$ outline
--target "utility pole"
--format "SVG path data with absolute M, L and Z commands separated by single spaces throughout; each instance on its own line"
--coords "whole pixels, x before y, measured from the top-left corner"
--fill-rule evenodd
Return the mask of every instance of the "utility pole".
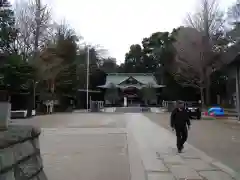
M 88 109 L 89 103 L 89 46 L 87 46 L 87 82 L 86 93 L 87 94 L 86 97 L 87 95 L 86 99 L 87 111 L 88 113 L 89 107 Z
M 240 121 L 240 86 L 239 81 L 240 83 L 239 75 L 240 77 L 240 72 L 239 67 L 236 67 L 236 103 L 237 113 L 238 121 Z

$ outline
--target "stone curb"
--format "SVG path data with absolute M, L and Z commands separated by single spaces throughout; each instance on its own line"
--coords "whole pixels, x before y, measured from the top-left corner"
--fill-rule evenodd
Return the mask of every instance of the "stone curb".
M 128 152 L 129 161 L 130 171 L 130 176 L 131 174 L 130 180 L 145 180 L 147 179 L 147 175 L 144 168 L 141 157 L 139 153 L 138 146 L 137 142 L 135 141 L 132 133 L 128 130 L 127 132 L 127 136 Z
M 205 117 L 206 118 L 209 118 L 207 120 L 211 119 L 212 120 L 237 120 L 237 117 L 232 117 L 228 116 L 220 117 L 206 116 L 202 116 L 203 121 Z

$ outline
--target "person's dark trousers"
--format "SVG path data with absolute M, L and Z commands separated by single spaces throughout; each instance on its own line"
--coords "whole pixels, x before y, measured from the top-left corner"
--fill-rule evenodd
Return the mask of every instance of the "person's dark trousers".
M 185 127 L 177 128 L 176 129 L 177 143 L 177 147 L 180 152 L 183 148 L 183 146 L 186 141 L 188 137 L 188 131 L 186 125 Z

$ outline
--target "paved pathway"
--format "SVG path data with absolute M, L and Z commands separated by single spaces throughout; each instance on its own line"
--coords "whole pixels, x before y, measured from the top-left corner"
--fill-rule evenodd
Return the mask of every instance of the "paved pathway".
M 191 129 L 189 133 L 188 143 L 201 150 L 210 156 L 215 158 L 219 160 L 223 163 L 234 169 L 236 171 L 240 173 L 240 155 L 239 157 L 240 151 L 240 124 L 237 123 L 236 120 L 226 120 L 220 119 L 222 120 L 204 120 L 200 121 L 196 120 L 192 120 L 192 125 Z M 166 113 L 162 114 L 150 113 L 143 114 L 148 117 L 152 121 L 157 124 L 167 129 L 172 133 L 175 134 L 175 132 L 172 132 L 170 126 L 170 113 Z
M 43 128 L 40 142 L 44 165 L 45 172 L 49 180 L 65 180 L 67 179 L 72 180 L 130 180 L 130 172 L 128 156 L 125 126 L 125 122 L 121 121 L 116 118 L 109 118 L 108 116 L 99 114 L 92 114 L 75 113 L 68 115 L 52 115 L 52 123 L 43 122 L 39 123 Z
M 133 134 L 132 135 L 138 145 L 139 152 L 143 163 L 143 167 L 145 175 L 149 180 L 168 180 L 181 179 L 198 180 L 202 179 L 206 180 L 225 180 L 240 179 L 234 171 L 217 161 L 207 156 L 207 155 L 188 144 L 185 145 L 185 152 L 181 154 L 176 154 L 177 150 L 175 147 L 175 139 L 174 135 L 167 130 L 159 126 L 152 122 L 146 117 L 141 114 L 128 114 L 126 118 L 128 118 L 128 124 L 129 134 Z M 132 171 L 132 173 L 137 174 L 137 169 L 136 172 Z M 135 180 L 140 179 L 140 177 L 133 179 Z
M 175 146 L 175 136 L 167 130 L 157 125 L 140 113 L 114 114 L 92 114 L 74 113 L 72 114 L 64 114 L 48 116 L 49 120 L 39 117 L 31 120 L 31 123 L 35 122 L 43 128 L 43 132 L 40 141 L 41 149 L 45 166 L 45 170 L 49 180 L 63 180 L 67 179 L 74 180 L 162 180 L 182 180 L 186 179 L 191 180 L 235 180 L 240 179 L 234 171 L 215 160 L 188 144 L 185 145 L 185 152 L 179 155 Z M 29 123 L 29 120 L 24 120 L 25 123 Z

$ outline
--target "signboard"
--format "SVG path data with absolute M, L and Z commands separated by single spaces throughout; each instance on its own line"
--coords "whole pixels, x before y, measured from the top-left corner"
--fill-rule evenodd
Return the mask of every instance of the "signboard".
M 6 130 L 8 126 L 8 123 L 10 119 L 11 113 L 11 104 L 7 102 L 0 102 L 0 130 Z

